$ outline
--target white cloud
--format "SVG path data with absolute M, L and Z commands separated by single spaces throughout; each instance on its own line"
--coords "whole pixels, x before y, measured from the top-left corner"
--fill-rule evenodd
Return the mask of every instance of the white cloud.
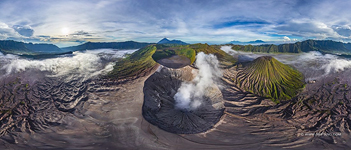
M 26 29 L 30 28 L 20 26 L 10 27 L 8 24 L 0 22 L 0 39 L 4 40 L 10 38 L 10 39 L 14 39 L 19 40 L 28 38 L 26 37 L 28 36 L 23 36 L 26 35 L 30 35 L 26 32 L 28 32 Z M 25 35 L 21 35 L 21 33 L 23 34 Z
M 271 35 L 281 35 L 295 37 L 324 39 L 329 38 L 348 40 L 351 32 L 343 26 L 350 26 L 351 22 L 350 9 L 351 3 L 343 1 L 332 2 L 323 0 L 317 2 L 313 0 L 305 2 L 299 1 L 277 1 L 273 0 L 263 1 L 256 0 L 252 1 L 240 0 L 234 2 L 229 0 L 219 2 L 205 1 L 188 1 L 184 0 L 176 1 L 171 0 L 166 2 L 160 1 L 115 0 L 87 1 L 78 0 L 44 1 L 30 0 L 26 1 L 18 0 L 3 0 L 0 4 L 0 10 L 3 10 L 0 20 L 12 28 L 14 25 L 29 26 L 35 31 L 33 36 L 44 35 L 58 38 L 62 35 L 61 29 L 67 27 L 71 32 L 80 31 L 95 33 L 92 38 L 99 38 L 106 41 L 138 40 L 142 41 L 155 42 L 164 37 L 176 38 L 188 41 L 209 42 L 228 42 L 234 39 L 242 41 L 250 41 L 258 39 L 269 40 L 283 40 Z M 255 21 L 265 22 L 267 24 L 235 24 L 236 22 Z M 3 38 L 15 36 L 1 30 L 0 35 Z M 234 24 L 221 27 L 215 27 L 215 25 L 234 22 L 234 23 Z M 117 32 L 102 32 L 115 30 Z
M 275 27 L 276 30 L 278 30 L 278 33 L 283 34 L 287 34 L 304 37 L 314 37 L 318 39 L 324 39 L 329 37 L 338 38 L 342 37 L 329 26 L 324 23 L 318 21 L 307 19 L 301 19 L 299 20 L 294 20 L 290 21 L 285 24 Z
M 30 37 L 33 35 L 34 31 L 31 27 L 27 25 L 28 26 L 15 25 L 14 24 L 13 29 L 21 35 L 23 36 Z
M 292 39 L 287 36 L 285 36 L 282 38 L 284 42 L 295 42 L 299 40 L 295 39 Z
M 284 41 L 291 41 L 291 39 L 289 37 L 285 36 L 283 38 Z
M 0 75 L 0 78 L 5 75 L 10 75 L 14 73 L 22 72 L 27 70 L 36 69 L 48 72 L 52 76 L 77 76 L 84 77 L 87 79 L 98 75 L 102 73 L 106 73 L 112 70 L 114 66 L 112 62 L 116 61 L 117 58 L 121 58 L 125 57 L 125 54 L 131 54 L 137 50 L 118 50 L 118 51 L 110 49 L 101 49 L 99 50 L 88 51 L 80 52 L 74 52 L 73 56 L 69 56 L 39 60 L 33 60 L 21 58 L 15 55 L 7 54 L 9 55 L 4 55 L 0 53 L 0 61 L 3 65 L 0 70 L 7 73 Z M 105 60 L 107 60 L 111 63 L 106 64 Z

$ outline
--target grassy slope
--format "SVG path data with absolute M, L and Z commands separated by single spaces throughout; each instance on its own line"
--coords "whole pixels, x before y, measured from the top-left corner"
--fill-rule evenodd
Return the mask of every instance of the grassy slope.
M 132 77 L 139 76 L 139 75 L 149 71 L 151 69 L 157 65 L 157 63 L 152 59 L 152 55 L 154 54 L 156 50 L 156 46 L 155 45 L 151 45 L 140 49 L 127 57 L 127 58 L 120 60 L 122 61 L 116 62 L 116 64 L 113 69 L 107 76 L 107 77 L 117 79 L 127 78 Z
M 261 96 L 271 98 L 274 102 L 279 103 L 280 100 L 286 100 L 290 99 L 296 95 L 299 89 L 304 88 L 303 76 L 300 72 L 280 62 L 274 58 L 269 56 L 264 56 L 256 59 L 252 62 L 243 67 L 238 73 L 236 81 L 238 86 L 248 91 L 256 94 Z
M 191 61 L 192 64 L 195 60 L 196 53 L 203 52 L 207 54 L 211 53 L 217 56 L 221 63 L 225 65 L 233 65 L 236 61 L 234 58 L 218 48 L 204 44 L 182 45 L 170 46 L 153 44 L 155 45 L 150 45 L 140 49 L 127 57 L 116 63 L 113 70 L 106 76 L 109 78 L 118 79 L 122 79 L 134 77 L 144 74 L 149 71 L 157 65 L 156 61 L 163 58 L 167 58 L 175 55 L 179 55 L 188 57 Z
M 207 44 L 194 44 L 189 46 L 194 49 L 197 52 L 195 53 L 203 52 L 207 54 L 211 54 L 209 53 L 216 55 L 218 59 L 219 59 L 221 64 L 226 66 L 230 66 L 237 62 L 237 60 L 232 56 L 221 50 L 220 47 L 216 46 L 215 45 L 211 46 Z
M 194 50 L 188 47 L 190 46 L 186 45 L 176 45 L 172 46 L 166 45 L 161 44 L 163 45 L 157 45 L 157 50 L 153 56 L 152 56 L 155 61 L 157 61 L 164 58 L 168 58 L 174 55 L 176 55 L 185 56 L 191 60 L 191 64 L 192 63 L 196 60 L 195 59 L 196 54 Z
M 192 44 L 190 45 L 183 45 L 171 46 L 161 45 L 157 45 L 157 50 L 153 56 L 152 56 L 157 62 L 157 60 L 170 57 L 174 55 L 179 55 L 188 57 L 191 61 L 192 64 L 195 60 L 196 53 L 203 52 L 207 54 L 213 54 L 217 56 L 217 57 L 221 62 L 223 64 L 228 66 L 233 64 L 237 61 L 232 57 L 223 51 L 219 49 L 221 48 L 217 46 L 211 46 L 207 44 Z

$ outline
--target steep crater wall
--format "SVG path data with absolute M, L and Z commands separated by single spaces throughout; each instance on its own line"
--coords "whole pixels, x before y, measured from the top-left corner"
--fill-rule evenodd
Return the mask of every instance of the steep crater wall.
M 144 103 L 142 108 L 142 112 L 145 119 L 152 124 L 168 132 L 179 134 L 191 134 L 204 132 L 212 128 L 220 119 L 224 112 L 223 97 L 218 87 L 216 86 L 209 88 L 207 94 L 203 95 L 202 103 L 199 107 L 193 110 L 186 110 L 175 107 L 176 101 L 174 97 L 181 85 L 185 81 L 191 81 L 194 77 L 193 75 L 194 69 L 188 66 L 180 69 L 173 69 L 164 67 L 149 77 L 145 82 L 143 91 L 144 93 Z

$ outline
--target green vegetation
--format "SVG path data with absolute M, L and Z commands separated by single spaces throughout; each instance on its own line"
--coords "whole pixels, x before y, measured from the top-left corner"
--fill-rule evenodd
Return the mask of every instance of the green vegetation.
M 155 61 L 157 61 L 164 58 L 168 58 L 173 56 L 176 55 L 184 56 L 190 59 L 190 60 L 192 64 L 195 60 L 195 56 L 196 56 L 195 50 L 192 49 L 187 46 L 176 45 L 176 46 L 161 45 L 157 45 L 157 50 L 152 57 Z
M 156 45 L 157 50 L 156 51 L 152 56 L 152 58 L 156 61 L 160 60 L 160 59 L 172 57 L 174 55 L 176 55 L 175 48 L 170 49 L 172 48 L 167 49 L 168 47 L 169 46 L 161 45 Z
M 154 54 L 156 50 L 156 46 L 155 45 L 151 45 L 146 47 L 145 47 L 135 52 L 127 57 L 116 63 L 113 70 L 107 75 L 107 77 L 116 79 L 120 79 L 133 77 L 142 75 L 154 68 L 156 66 L 156 62 L 152 59 L 152 55 Z
M 269 98 L 276 103 L 278 103 L 282 100 L 286 100 L 290 99 L 296 95 L 299 89 L 304 88 L 303 76 L 300 72 L 280 62 L 274 58 L 270 56 L 264 56 L 256 59 L 254 61 L 247 64 L 239 70 L 236 80 L 237 85 L 247 91 L 251 92 L 260 96 Z
M 190 59 L 190 60 L 192 64 L 195 60 L 196 53 L 193 49 L 189 48 L 182 48 L 184 49 L 179 49 L 181 50 L 177 51 L 177 55 L 184 56 Z
M 190 59 L 191 63 L 195 62 L 196 53 L 203 52 L 207 54 L 211 53 L 217 56 L 217 57 L 221 62 L 222 64 L 230 66 L 234 64 L 236 61 L 234 58 L 218 48 L 219 47 L 210 46 L 207 44 L 203 44 L 181 45 L 171 46 L 160 44 L 155 44 L 144 47 L 116 63 L 113 70 L 105 77 L 116 79 L 121 79 L 139 76 L 146 73 L 146 72 L 150 71 L 157 65 L 156 61 L 164 58 L 168 58 L 174 55 L 184 56 Z
M 157 45 L 157 50 L 153 56 L 152 56 L 155 61 L 157 61 L 164 58 L 168 58 L 174 55 L 176 55 L 185 56 L 191 60 L 191 63 L 194 63 L 195 61 L 196 54 L 200 52 L 204 52 L 206 54 L 212 54 L 216 55 L 223 65 L 227 65 L 228 66 L 233 65 L 236 61 L 233 57 L 224 52 L 225 51 L 220 50 L 220 47 L 216 46 L 211 46 L 207 44 L 193 44 L 189 45 L 177 45 L 173 46 L 163 45 Z
M 251 45 L 234 45 L 233 44 L 232 49 L 236 50 L 252 52 L 277 53 L 296 53 L 314 51 L 318 51 L 327 53 L 340 52 L 344 53 L 348 53 L 349 50 L 351 50 L 351 44 L 347 43 L 337 42 L 329 40 L 307 40 L 305 41 L 288 44 L 275 45 L 271 44 L 259 45 L 255 46 Z
M 200 44 L 194 44 L 189 46 L 192 48 L 197 52 L 195 53 L 204 52 L 206 54 L 214 54 L 219 60 L 221 65 L 230 66 L 232 66 L 237 60 L 232 56 L 221 50 L 220 47 L 215 46 L 211 46 L 207 44 L 202 44 L 198 43 Z

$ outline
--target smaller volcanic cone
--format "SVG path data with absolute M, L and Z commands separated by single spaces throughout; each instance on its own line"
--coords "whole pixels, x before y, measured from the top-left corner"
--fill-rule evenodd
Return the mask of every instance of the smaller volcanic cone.
M 304 87 L 303 76 L 300 72 L 280 62 L 274 58 L 270 56 L 262 56 L 249 63 L 243 65 L 239 70 L 236 78 L 236 82 L 239 87 L 245 90 L 263 97 L 271 98 L 274 102 L 279 103 L 279 100 L 287 100 L 292 98 L 297 94 L 298 90 Z

